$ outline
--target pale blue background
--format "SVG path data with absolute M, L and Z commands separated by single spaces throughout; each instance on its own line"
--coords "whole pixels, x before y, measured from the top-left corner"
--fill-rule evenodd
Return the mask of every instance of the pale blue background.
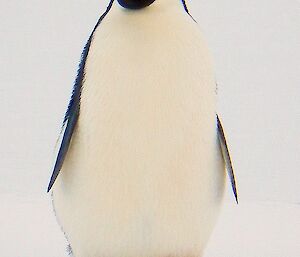
M 295 0 L 228 0 L 224 1 L 210 0 L 188 0 L 191 12 L 204 31 L 214 58 L 219 89 L 219 110 L 226 130 L 238 181 L 241 204 L 236 208 L 230 191 L 226 196 L 224 210 L 206 253 L 206 257 L 300 257 L 300 157 L 300 88 L 300 3 Z M 49 1 L 27 0 L 0 0 L 0 50 L 0 119 L 0 255 L 6 257 L 54 257 L 66 256 L 64 239 L 52 213 L 49 198 L 45 192 L 54 159 L 54 147 L 73 84 L 81 51 L 95 23 L 109 0 L 53 0 Z

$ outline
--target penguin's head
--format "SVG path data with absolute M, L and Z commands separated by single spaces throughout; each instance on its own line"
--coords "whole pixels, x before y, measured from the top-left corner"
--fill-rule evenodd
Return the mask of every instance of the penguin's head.
M 148 6 L 152 4 L 155 0 L 117 0 L 119 4 L 123 7 L 127 9 L 140 9 Z

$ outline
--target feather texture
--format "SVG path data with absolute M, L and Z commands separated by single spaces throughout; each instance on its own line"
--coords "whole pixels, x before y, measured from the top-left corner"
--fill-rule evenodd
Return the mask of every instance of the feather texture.
M 81 93 L 84 82 L 85 71 L 86 59 L 87 59 L 94 33 L 101 22 L 107 14 L 111 8 L 114 0 L 111 0 L 106 10 L 103 14 L 99 19 L 92 32 L 84 48 L 81 56 L 81 60 L 79 66 L 76 79 L 74 85 L 72 95 L 64 118 L 62 127 L 62 131 L 64 131 L 62 140 L 57 157 L 48 187 L 47 192 L 49 192 L 54 184 L 57 177 L 61 169 L 66 155 L 68 151 L 69 147 L 75 127 L 76 126 L 80 111 L 80 105 Z

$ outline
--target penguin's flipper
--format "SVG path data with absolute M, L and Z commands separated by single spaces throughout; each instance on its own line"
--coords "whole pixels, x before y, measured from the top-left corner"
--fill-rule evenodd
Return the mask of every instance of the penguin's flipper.
M 76 79 L 74 85 L 72 96 L 66 113 L 64 119 L 62 128 L 63 134 L 62 140 L 52 174 L 48 187 L 47 192 L 50 191 L 62 167 L 65 158 L 69 148 L 73 133 L 75 127 L 79 116 L 80 107 L 80 103 L 81 93 L 84 81 L 85 71 L 85 66 L 94 33 L 101 22 L 110 10 L 113 4 L 114 0 L 110 0 L 110 2 L 105 12 L 101 16 L 95 26 L 83 50 L 78 70 Z
M 218 114 L 217 117 L 217 121 L 218 137 L 220 144 L 223 157 L 228 175 L 230 179 L 233 192 L 235 197 L 236 203 L 238 203 L 238 199 L 236 183 L 235 179 L 234 172 L 231 160 L 230 155 L 227 144 L 223 128 L 220 120 Z
M 48 193 L 51 189 L 61 169 L 68 150 L 71 140 L 73 132 L 79 116 L 79 111 L 78 111 L 71 116 L 70 116 L 66 122 L 66 123 L 61 144 L 59 150 L 58 154 L 53 171 L 48 187 L 47 191 Z

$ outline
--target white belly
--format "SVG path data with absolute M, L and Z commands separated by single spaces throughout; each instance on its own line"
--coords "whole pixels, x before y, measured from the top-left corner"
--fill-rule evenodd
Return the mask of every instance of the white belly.
M 224 184 L 224 167 L 216 135 L 215 101 L 214 82 L 207 51 L 199 32 L 186 16 L 181 16 L 182 21 L 171 24 L 162 22 L 158 25 L 152 23 L 140 24 L 130 29 L 122 22 L 114 23 L 110 17 L 103 21 L 96 33 L 89 55 L 86 68 L 86 78 L 82 95 L 80 117 L 64 164 L 53 190 L 54 204 L 58 219 L 70 242 L 76 257 L 134 257 L 201 256 L 216 219 L 221 202 Z M 151 33 L 153 26 L 161 27 L 158 34 Z M 110 26 L 115 27 L 112 35 Z

